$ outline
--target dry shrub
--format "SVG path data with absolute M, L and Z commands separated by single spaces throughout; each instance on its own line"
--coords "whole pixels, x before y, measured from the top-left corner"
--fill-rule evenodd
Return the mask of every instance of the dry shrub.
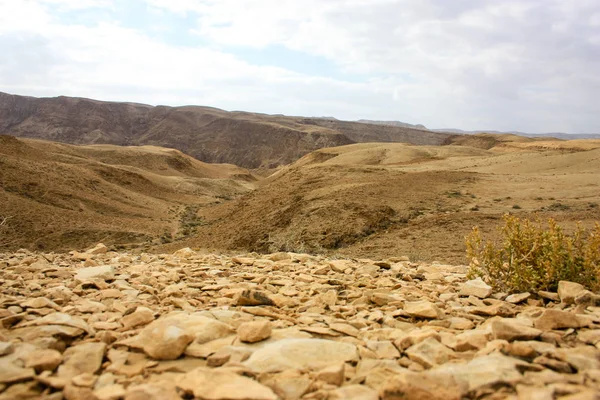
M 545 290 L 556 290 L 559 280 L 566 280 L 579 283 L 595 291 L 600 290 L 600 224 L 596 223 L 595 228 L 588 231 L 578 223 L 575 232 L 568 236 L 554 220 L 549 218 L 546 229 L 538 219 L 532 221 L 505 214 L 502 230 L 502 244 L 483 240 L 477 226 L 466 239 L 467 255 L 470 261 L 469 278 L 480 277 L 497 290 L 509 292 L 519 292 Z

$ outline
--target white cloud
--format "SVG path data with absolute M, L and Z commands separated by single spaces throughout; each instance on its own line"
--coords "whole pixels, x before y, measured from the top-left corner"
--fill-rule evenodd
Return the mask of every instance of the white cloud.
M 196 18 L 195 34 L 208 45 L 193 47 L 169 44 L 145 32 L 125 27 L 117 21 L 101 21 L 92 26 L 68 24 L 56 18 L 56 10 L 86 8 L 112 9 L 120 0 L 0 0 L 0 51 L 15 56 L 0 60 L 0 90 L 23 92 L 30 94 L 64 94 L 170 104 L 196 103 L 232 109 L 307 115 L 333 115 L 344 118 L 396 119 L 438 127 L 478 128 L 535 131 L 600 131 L 595 104 L 600 103 L 600 25 L 600 4 L 595 0 L 493 0 L 487 1 L 395 0 L 145 0 L 153 10 Z M 329 60 L 342 71 L 367 77 L 361 82 L 346 82 L 341 73 L 328 78 L 308 75 L 272 66 L 256 66 L 231 53 L 233 47 L 264 48 L 275 45 Z

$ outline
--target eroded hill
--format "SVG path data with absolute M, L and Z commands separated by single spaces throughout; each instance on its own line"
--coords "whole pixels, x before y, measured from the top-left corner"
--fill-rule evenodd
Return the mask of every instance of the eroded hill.
M 275 116 L 242 112 L 230 112 L 208 107 L 187 106 L 181 107 L 152 106 L 132 103 L 105 102 L 88 99 L 63 97 L 51 98 L 34 98 L 0 93 L 0 134 L 8 134 L 20 137 L 36 138 L 74 144 L 152 145 L 177 149 L 200 160 L 211 163 L 230 163 L 252 169 L 270 169 L 293 162 L 309 152 L 322 148 L 344 145 L 359 142 L 405 142 L 425 145 L 439 145 L 450 135 L 401 127 L 385 126 L 315 118 Z
M 252 189 L 257 179 L 246 170 L 233 165 L 206 164 L 175 150 L 150 146 L 136 147 L 123 147 L 107 145 L 76 146 L 0 135 L 0 217 L 9 217 L 0 229 L 0 249 L 23 248 L 56 250 L 87 246 L 100 240 L 113 244 L 149 245 L 153 240 L 163 242 L 191 234 L 201 222 L 195 211 L 201 206 L 233 198 Z
M 184 243 L 191 245 L 264 252 L 281 251 L 306 251 L 364 257 L 372 256 L 409 255 L 416 260 L 464 261 L 464 238 L 475 224 L 492 235 L 500 223 L 502 215 L 509 212 L 527 216 L 554 217 L 567 227 L 572 227 L 577 220 L 589 225 L 600 219 L 600 183 L 596 174 L 600 167 L 600 143 L 590 143 L 583 152 L 577 142 L 570 150 L 563 145 L 560 149 L 512 147 L 511 151 L 491 150 L 461 146 L 413 146 L 402 144 L 360 144 L 320 150 L 306 156 L 270 177 L 256 190 L 231 203 L 200 208 L 199 213 L 209 223 L 198 231 L 198 236 Z

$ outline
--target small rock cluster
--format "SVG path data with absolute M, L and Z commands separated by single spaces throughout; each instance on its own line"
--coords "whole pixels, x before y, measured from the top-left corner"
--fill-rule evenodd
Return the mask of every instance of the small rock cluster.
M 561 282 L 557 293 L 496 293 L 480 279 L 467 280 L 465 266 L 413 263 L 402 257 L 385 260 L 345 260 L 290 253 L 233 257 L 198 253 L 186 248 L 169 255 L 115 253 L 100 245 L 85 253 L 41 254 L 23 250 L 0 256 L 0 399 L 133 400 L 174 400 L 178 399 L 235 400 L 313 399 L 317 400 L 470 399 L 600 399 L 600 302 L 597 295 L 572 282 Z

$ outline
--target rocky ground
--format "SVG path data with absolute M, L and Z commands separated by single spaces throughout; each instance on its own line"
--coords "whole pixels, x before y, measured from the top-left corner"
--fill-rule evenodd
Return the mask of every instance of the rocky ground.
M 0 256 L 0 399 L 208 399 L 262 400 L 281 399 L 537 399 L 598 399 L 600 390 L 600 308 L 597 296 L 570 282 L 562 282 L 557 293 L 548 292 L 511 294 L 495 293 L 480 280 L 467 281 L 465 266 L 410 263 L 406 258 L 343 260 L 288 253 L 234 257 L 197 253 L 187 248 L 166 255 L 113 253 L 100 244 L 86 253 L 42 254 L 23 251 Z

